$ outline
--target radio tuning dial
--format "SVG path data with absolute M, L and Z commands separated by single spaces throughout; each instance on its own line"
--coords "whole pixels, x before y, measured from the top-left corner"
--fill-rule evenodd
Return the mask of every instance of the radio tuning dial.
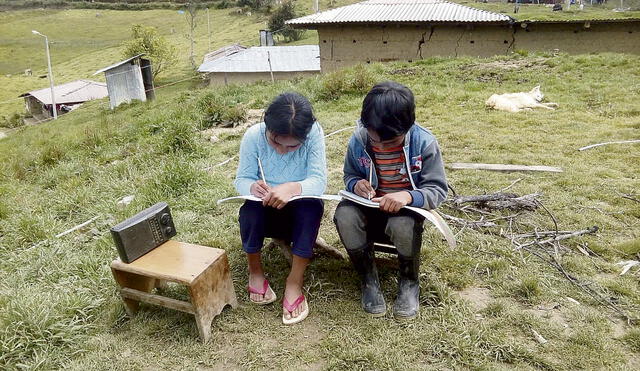
M 168 213 L 165 213 L 161 215 L 160 220 L 163 225 L 168 225 L 170 222 L 170 217 Z
M 165 235 L 168 235 L 172 233 L 173 229 L 170 227 L 165 227 L 164 230 Z

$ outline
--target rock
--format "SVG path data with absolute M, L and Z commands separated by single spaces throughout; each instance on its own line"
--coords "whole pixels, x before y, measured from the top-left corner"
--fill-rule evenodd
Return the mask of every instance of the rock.
M 216 143 L 220 140 L 218 136 L 216 135 L 211 135 L 210 139 L 208 140 L 212 143 Z
M 121 200 L 120 199 L 117 203 L 118 206 L 123 207 L 127 206 L 128 205 L 134 200 L 135 196 L 134 195 L 124 196 Z

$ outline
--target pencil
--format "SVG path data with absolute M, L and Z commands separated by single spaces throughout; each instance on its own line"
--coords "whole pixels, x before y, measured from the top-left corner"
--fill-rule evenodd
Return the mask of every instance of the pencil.
M 262 164 L 260 159 L 259 157 L 257 158 L 260 172 L 261 176 L 262 179 L 265 185 L 267 185 L 266 181 Z
M 372 186 L 372 178 L 373 168 L 373 164 L 374 163 L 370 162 L 369 173 L 369 182 L 371 188 Z M 368 196 L 368 200 L 371 200 L 371 194 L 369 191 Z

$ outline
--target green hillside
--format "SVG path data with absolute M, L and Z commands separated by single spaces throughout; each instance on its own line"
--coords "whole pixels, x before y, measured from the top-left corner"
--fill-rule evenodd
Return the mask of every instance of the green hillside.
M 429 59 L 417 62 L 366 66 L 317 78 L 203 90 L 185 83 L 158 90 L 158 100 L 106 110 L 103 102 L 92 102 L 55 121 L 18 130 L 0 142 L 0 316 L 0 368 L 7 369 L 301 369 L 637 369 L 640 365 L 640 326 L 628 323 L 616 310 L 633 318 L 640 318 L 640 286 L 637 266 L 621 277 L 619 260 L 639 260 L 640 246 L 638 176 L 640 169 L 638 144 L 611 145 L 580 152 L 576 148 L 602 141 L 638 139 L 640 113 L 637 102 L 640 84 L 640 57 L 607 54 L 583 56 L 543 55 L 477 59 Z M 374 81 L 392 78 L 408 85 L 416 93 L 418 121 L 432 130 L 438 138 L 445 161 L 560 166 L 564 173 L 507 173 L 480 171 L 448 171 L 449 182 L 459 195 L 491 193 L 506 188 L 520 195 L 540 192 L 545 209 L 521 212 L 511 224 L 507 219 L 494 220 L 499 226 L 480 230 L 450 222 L 460 246 L 449 250 L 434 230 L 428 227 L 423 244 L 421 314 L 414 322 L 400 323 L 389 317 L 375 319 L 365 316 L 360 309 L 357 279 L 348 262 L 320 256 L 310 264 L 305 285 L 312 313 L 298 326 L 282 327 L 278 303 L 261 308 L 248 303 L 245 290 L 247 275 L 237 224 L 237 205 L 216 206 L 215 200 L 234 194 L 232 183 L 237 161 L 212 167 L 237 154 L 242 131 L 219 133 L 215 144 L 200 132 L 210 126 L 211 113 L 221 107 L 264 108 L 277 93 L 291 89 L 309 96 L 326 133 L 354 125 L 364 93 Z M 170 203 L 181 241 L 225 249 L 229 255 L 233 280 L 241 306 L 214 319 L 211 343 L 201 344 L 190 315 L 147 306 L 134 319 L 127 319 L 108 265 L 116 255 L 108 227 L 161 199 Z M 554 248 L 530 250 L 557 258 L 564 269 L 604 298 L 602 303 L 525 249 L 515 250 L 508 235 L 553 230 L 555 221 L 559 230 L 577 230 L 597 225 L 599 233 L 562 241 Z M 557 111 L 538 110 L 516 114 L 485 110 L 484 102 L 491 94 L 528 90 L 540 83 L 548 101 L 559 103 Z M 350 130 L 328 137 L 329 194 L 341 190 L 341 166 Z M 265 267 L 275 290 L 280 296 L 288 266 L 278 250 L 264 253 Z M 328 203 L 320 235 L 335 247 L 342 247 L 330 219 L 335 205 Z M 389 303 L 395 298 L 395 269 L 390 264 L 381 268 L 382 287 Z M 86 229 L 58 238 L 53 236 L 93 217 L 99 218 Z M 480 219 L 481 214 L 467 214 L 444 207 L 440 211 L 462 218 Z M 110 61 L 102 59 L 77 67 L 87 72 Z M 125 195 L 136 195 L 133 203 L 121 209 L 116 202 Z M 171 286 L 168 294 L 183 299 L 187 292 Z M 544 345 L 537 341 L 533 331 L 549 341 Z

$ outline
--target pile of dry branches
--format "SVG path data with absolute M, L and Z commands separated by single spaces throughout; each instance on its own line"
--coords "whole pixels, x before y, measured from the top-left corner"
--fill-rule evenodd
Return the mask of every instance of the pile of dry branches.
M 453 192 L 454 196 L 445 202 L 440 214 L 447 220 L 461 227 L 459 234 L 468 228 L 476 230 L 483 233 L 495 235 L 508 239 L 515 250 L 526 251 L 558 271 L 565 278 L 601 304 L 610 308 L 630 322 L 638 321 L 624 310 L 613 300 L 604 294 L 591 282 L 584 281 L 574 276 L 565 269 L 561 262 L 564 254 L 575 251 L 568 247 L 569 240 L 582 235 L 595 234 L 598 230 L 597 225 L 578 230 L 559 230 L 558 221 L 551 211 L 541 202 L 541 193 L 536 193 L 520 196 L 514 193 L 507 193 L 506 190 L 514 185 L 517 181 L 506 188 L 495 193 L 479 195 L 461 196 Z M 553 225 L 553 229 L 538 227 L 526 216 L 541 210 L 549 216 Z M 580 253 L 589 256 L 598 256 L 585 245 L 573 244 Z

